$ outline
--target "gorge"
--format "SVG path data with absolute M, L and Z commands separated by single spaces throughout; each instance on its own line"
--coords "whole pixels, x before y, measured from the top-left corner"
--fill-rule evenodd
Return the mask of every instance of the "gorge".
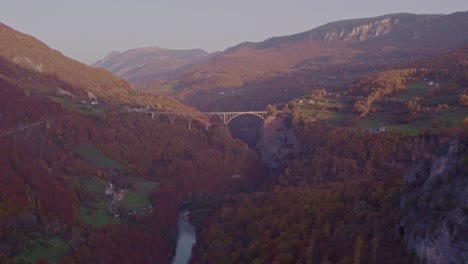
M 467 233 L 468 117 L 468 15 L 466 11 L 445 15 L 391 14 L 377 17 L 333 22 L 298 34 L 271 38 L 261 42 L 245 42 L 219 53 L 209 54 L 198 48 L 186 51 L 146 48 L 111 54 L 98 64 L 126 78 L 122 79 L 103 69 L 92 68 L 69 58 L 32 37 L 0 23 L 0 263 L 22 264 L 65 263 L 324 263 L 467 263 Z

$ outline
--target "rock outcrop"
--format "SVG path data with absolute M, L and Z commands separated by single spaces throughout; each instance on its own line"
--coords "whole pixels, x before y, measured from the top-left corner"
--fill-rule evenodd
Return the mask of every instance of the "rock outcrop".
M 391 31 L 399 22 L 399 17 L 386 17 L 384 18 L 353 26 L 340 27 L 330 30 L 320 31 L 314 32 L 316 37 L 325 40 L 330 40 L 328 41 L 339 39 L 345 41 L 355 40 L 358 41 L 365 41 L 370 39 L 379 37 L 385 35 Z
M 409 248 L 415 251 L 421 259 L 431 263 L 468 263 L 468 160 L 466 143 L 458 139 L 451 139 L 445 147 L 439 147 L 438 155 L 420 160 L 415 167 L 404 179 L 404 186 L 400 204 L 403 213 L 400 224 L 399 232 L 405 239 Z
M 261 138 L 258 147 L 261 158 L 270 168 L 275 169 L 279 168 L 286 164 L 300 152 L 301 148 L 300 143 L 294 131 L 291 121 L 291 116 L 285 115 L 276 115 L 267 117 L 261 132 Z

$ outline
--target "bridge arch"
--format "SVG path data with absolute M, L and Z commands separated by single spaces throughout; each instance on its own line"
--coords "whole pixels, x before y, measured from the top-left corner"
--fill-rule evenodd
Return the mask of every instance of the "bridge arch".
M 267 111 L 245 111 L 243 112 L 203 112 L 202 114 L 210 121 L 213 116 L 217 116 L 224 125 L 228 125 L 230 121 L 231 121 L 237 117 L 243 115 L 252 115 L 258 117 L 264 121 L 267 115 Z M 170 123 L 174 125 L 174 121 L 177 116 L 181 116 L 187 119 L 189 128 L 190 130 L 191 126 L 192 120 L 198 116 L 194 113 L 188 112 L 168 112 L 146 111 L 137 111 L 143 113 L 148 116 L 149 116 L 153 119 L 158 119 L 158 117 L 162 115 L 168 118 Z
M 256 116 L 263 120 L 264 122 L 266 115 L 262 113 L 252 112 L 242 112 L 244 113 L 240 113 L 236 114 L 227 120 L 225 124 L 227 125 L 228 123 L 234 119 L 239 116 L 246 115 L 251 115 Z
M 225 119 L 224 121 L 223 116 L 217 113 L 204 113 L 209 123 L 213 122 L 214 120 L 218 121 L 218 120 L 223 124 L 225 124 Z
M 224 125 L 227 125 L 230 121 L 239 116 L 244 115 L 253 115 L 258 117 L 263 120 L 265 120 L 267 113 L 266 111 L 249 111 L 247 112 L 206 112 L 204 113 L 206 117 L 210 120 L 213 116 L 218 116 L 221 120 Z

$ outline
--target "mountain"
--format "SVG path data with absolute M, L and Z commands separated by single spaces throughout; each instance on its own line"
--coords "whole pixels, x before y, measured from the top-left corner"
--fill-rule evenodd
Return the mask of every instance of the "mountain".
M 112 52 L 103 59 L 96 62 L 91 65 L 93 67 L 99 67 L 104 68 L 121 77 L 131 82 L 135 82 L 159 77 L 167 75 L 181 68 L 206 60 L 210 57 L 210 53 L 200 49 L 184 50 L 172 50 L 155 47 L 145 47 L 129 50 L 121 53 L 117 52 Z
M 364 66 L 323 64 L 326 69 L 298 66 L 299 71 L 266 80 L 265 90 L 274 84 L 283 89 L 302 89 L 312 74 L 321 74 L 316 82 L 329 90 L 319 89 L 299 100 L 268 107 L 268 117 L 262 123 L 262 146 L 271 163 L 276 163 L 273 177 L 266 177 L 266 171 L 255 152 L 239 141 L 232 138 L 226 126 L 214 125 L 208 129 L 196 121 L 189 130 L 185 119 L 168 120 L 162 115 L 157 121 L 137 112 L 117 111 L 119 104 L 164 104 L 159 108 L 174 110 L 186 107 L 166 97 L 153 95 L 149 90 L 143 95 L 129 88 L 128 84 L 105 71 L 91 68 L 59 55 L 36 40 L 12 30 L 3 30 L 0 64 L 0 263 L 121 263 L 169 263 L 183 232 L 176 227 L 181 206 L 189 211 L 178 220 L 198 223 L 191 263 L 421 263 L 464 263 L 467 251 L 467 206 L 468 144 L 467 91 L 468 45 L 448 53 L 397 67 L 393 65 L 366 76 L 358 76 L 379 67 L 370 62 Z M 247 105 L 259 104 L 279 97 L 271 92 L 241 97 Z M 370 131 L 357 122 L 362 121 L 371 126 L 374 118 L 388 122 L 388 130 Z M 82 103 L 90 91 L 104 98 L 97 106 Z M 360 99 L 368 109 L 364 115 L 351 110 Z M 112 89 L 109 80 L 120 80 L 123 86 Z M 407 136 L 413 126 L 418 127 L 417 136 Z M 407 120 L 393 119 L 407 114 L 412 118 Z M 63 62 L 66 69 L 53 68 Z M 236 95 L 240 88 L 229 90 Z
M 126 95 L 132 90 L 128 83 L 121 79 L 104 70 L 97 70 L 69 58 L 63 55 L 58 51 L 50 49 L 47 45 L 31 36 L 19 32 L 1 23 L 0 24 L 0 58 L 2 61 L 1 74 L 22 83 L 27 86 L 36 86 L 35 90 L 40 89 L 56 93 L 63 90 L 79 97 L 86 97 L 89 92 L 98 97 L 110 99 L 120 95 Z
M 0 78 L 23 90 L 27 94 L 32 94 L 52 97 L 63 102 L 63 98 L 76 101 L 97 99 L 101 102 L 113 104 L 125 104 L 149 106 L 159 109 L 165 109 L 171 111 L 194 111 L 193 109 L 176 101 L 172 98 L 135 91 L 128 82 L 103 69 L 93 68 L 65 56 L 58 51 L 50 48 L 42 42 L 31 36 L 19 32 L 0 22 Z
M 167 263 L 169 254 L 174 251 L 177 231 L 177 211 L 183 202 L 200 196 L 248 189 L 260 182 L 265 175 L 264 167 L 253 150 L 230 136 L 223 127 L 212 126 L 208 131 L 205 126 L 194 120 L 190 130 L 187 126 L 187 120 L 179 117 L 171 122 L 163 116 L 156 120 L 137 112 L 122 111 L 123 105 L 134 104 L 150 105 L 170 111 L 195 111 L 171 98 L 148 94 L 142 95 L 132 89 L 127 82 L 102 69 L 95 69 L 67 58 L 34 38 L 20 33 L 2 24 L 0 30 L 0 263 L 90 263 L 98 260 L 107 263 L 118 263 L 125 259 L 132 263 Z M 99 103 L 89 103 L 88 92 L 98 97 Z
M 139 87 L 163 92 L 169 89 L 176 98 L 196 107 L 206 110 L 244 110 L 263 109 L 268 103 L 284 102 L 320 87 L 327 87 L 346 84 L 358 77 L 380 69 L 440 54 L 468 43 L 468 12 L 459 12 L 448 15 L 391 14 L 379 17 L 333 22 L 299 34 L 273 38 L 257 43 L 246 42 L 228 49 L 205 62 L 199 63 L 166 77 L 143 82 Z
M 468 102 L 468 44 L 463 47 L 431 58 L 419 60 L 411 63 L 390 67 L 356 79 L 349 83 L 333 90 L 319 89 L 297 99 L 292 100 L 287 103 L 267 107 L 268 111 L 274 112 L 281 111 L 287 111 L 291 113 L 295 122 L 302 123 L 322 121 L 340 125 L 346 124 L 360 127 L 365 130 L 375 131 L 385 127 L 399 130 L 406 135 L 418 135 L 436 133 L 454 128 L 466 122 L 466 117 Z M 271 153 L 274 158 L 277 153 Z
M 354 263 L 465 263 L 468 255 L 467 220 L 468 176 L 468 116 L 468 71 L 468 45 L 444 54 L 404 65 L 394 66 L 355 80 L 351 85 L 330 93 L 322 88 L 303 98 L 266 108 L 271 113 L 264 122 L 260 147 L 264 161 L 275 167 L 285 166 L 276 178 L 275 185 L 253 193 L 230 196 L 211 208 L 211 213 L 206 213 L 207 208 L 205 200 L 190 207 L 189 217 L 197 226 L 197 242 L 193 248 L 191 263 L 218 263 L 224 261 L 231 263 Z M 360 102 L 369 109 L 364 117 L 351 111 L 353 101 Z

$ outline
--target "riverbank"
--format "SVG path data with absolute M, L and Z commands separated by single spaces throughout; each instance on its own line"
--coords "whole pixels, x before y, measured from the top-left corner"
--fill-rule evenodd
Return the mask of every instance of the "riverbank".
M 170 263 L 175 264 L 184 264 L 188 263 L 189 259 L 190 259 L 193 245 L 196 243 L 196 231 L 194 226 L 192 226 L 188 220 L 188 216 L 191 212 L 186 208 L 182 208 L 178 213 L 178 228 L 177 243 L 175 253 L 173 257 L 171 258 Z

